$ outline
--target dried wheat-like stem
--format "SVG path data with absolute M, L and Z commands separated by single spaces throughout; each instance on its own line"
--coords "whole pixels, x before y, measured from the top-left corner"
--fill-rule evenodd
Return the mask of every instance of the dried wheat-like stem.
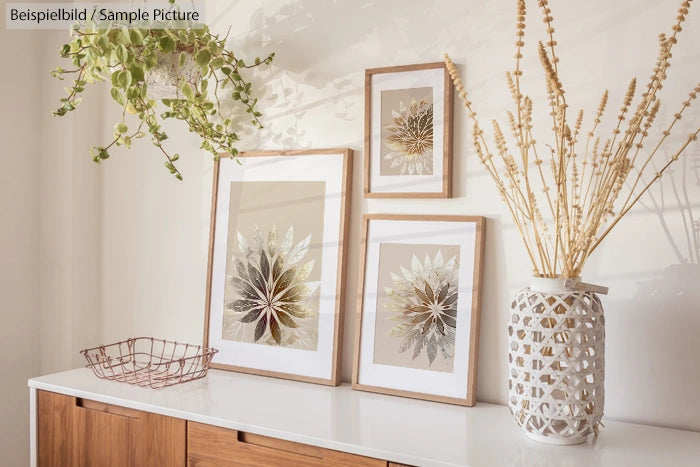
M 692 0 L 683 0 L 670 33 L 659 35 L 659 52 L 651 75 L 639 97 L 635 98 L 639 84 L 635 77 L 630 81 L 617 116 L 617 121 L 607 137 L 601 135 L 601 122 L 608 106 L 609 92 L 604 90 L 589 132 L 582 132 L 584 112 L 579 110 L 574 121 L 569 120 L 565 89 L 559 75 L 559 62 L 554 35 L 553 16 L 547 0 L 537 0 L 549 40 L 538 43 L 537 51 L 544 74 L 554 142 L 543 154 L 548 155 L 543 159 L 537 149 L 532 120 L 533 102 L 522 90 L 521 84 L 526 12 L 526 0 L 517 0 L 515 69 L 506 73 L 506 81 L 516 109 L 507 112 L 510 134 L 517 150 L 511 152 L 507 139 L 498 121 L 492 121 L 493 135 L 497 157 L 493 156 L 458 72 L 450 57 L 445 55 L 447 68 L 468 113 L 473 120 L 474 136 L 473 143 L 480 161 L 494 181 L 511 214 L 531 260 L 535 274 L 546 277 L 578 277 L 587 259 L 609 233 L 651 187 L 699 136 L 700 128 L 693 132 L 652 177 L 649 173 L 662 147 L 700 92 L 700 84 L 692 90 L 656 143 L 645 149 L 661 107 L 657 92 L 662 89 L 670 65 L 671 53 L 687 16 Z

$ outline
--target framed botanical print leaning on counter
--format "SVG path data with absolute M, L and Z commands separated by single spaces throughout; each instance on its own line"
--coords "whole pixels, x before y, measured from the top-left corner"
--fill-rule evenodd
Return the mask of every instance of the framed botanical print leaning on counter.
M 479 319 L 480 289 L 485 221 L 483 217 L 442 216 L 365 215 L 363 221 L 363 252 L 361 257 L 357 323 L 352 387 L 358 389 L 470 406 L 475 404 Z
M 365 101 L 364 196 L 369 198 L 451 198 L 452 180 L 453 87 L 444 62 L 432 63 L 369 69 L 365 70 Z
M 349 148 L 293 151 L 243 152 L 237 159 L 222 157 L 215 166 L 212 205 L 204 344 L 220 350 L 211 367 L 331 385 L 340 383 L 339 349 L 342 337 L 346 246 L 350 197 L 352 152 Z

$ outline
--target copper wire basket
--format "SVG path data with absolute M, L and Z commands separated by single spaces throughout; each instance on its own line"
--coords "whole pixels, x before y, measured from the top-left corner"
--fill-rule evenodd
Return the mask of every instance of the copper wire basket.
M 139 337 L 80 351 L 88 363 L 86 367 L 91 368 L 97 377 L 156 389 L 205 377 L 214 354 L 219 350 L 195 345 L 146 337 Z

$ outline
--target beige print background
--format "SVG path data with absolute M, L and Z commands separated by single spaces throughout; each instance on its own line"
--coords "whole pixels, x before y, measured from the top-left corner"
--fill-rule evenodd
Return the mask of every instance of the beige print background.
M 251 246 L 255 245 L 254 239 L 255 225 L 259 227 L 264 243 L 267 243 L 268 233 L 273 224 L 277 227 L 278 241 L 280 245 L 289 229 L 293 225 L 293 246 L 297 244 L 311 233 L 311 241 L 307 254 L 297 263 L 300 266 L 314 259 L 314 266 L 305 282 L 316 282 L 322 279 L 322 247 L 326 181 L 246 181 L 231 183 L 226 268 L 226 283 L 224 292 L 223 339 L 243 342 L 254 343 L 254 333 L 255 323 L 241 323 L 239 320 L 245 313 L 237 313 L 227 309 L 226 304 L 238 298 L 238 293 L 231 283 L 230 277 L 235 274 L 234 259 L 238 258 L 245 261 L 239 247 L 237 232 L 241 233 Z M 294 330 L 281 326 L 284 341 L 285 333 L 294 332 L 305 338 L 295 344 L 287 346 L 309 350 L 316 350 L 318 338 L 318 321 L 319 297 L 317 288 L 306 304 L 312 311 L 313 317 L 296 321 L 300 328 Z M 276 344 L 264 339 L 258 340 L 258 344 Z
M 420 88 L 415 88 L 392 90 L 386 90 L 381 92 L 381 107 L 380 160 L 380 176 L 401 175 L 400 171 L 400 167 L 391 167 L 392 159 L 385 159 L 384 155 L 395 152 L 387 146 L 387 139 L 390 134 L 386 126 L 393 124 L 394 120 L 392 114 L 392 110 L 398 112 L 400 108 L 400 103 L 403 102 L 404 106 L 409 106 L 412 99 L 419 101 L 424 98 L 429 104 L 433 104 L 433 91 L 432 87 L 424 87 Z M 423 173 L 426 175 L 432 175 L 432 171 Z
M 414 255 L 423 263 L 427 254 L 432 262 L 439 250 L 445 262 L 453 257 L 457 257 L 456 275 L 459 270 L 459 245 L 406 244 L 390 243 L 381 243 L 380 249 L 376 315 L 373 363 L 418 369 L 446 372 L 452 372 L 454 359 L 445 359 L 439 351 L 431 366 L 424 349 L 414 361 L 412 358 L 413 352 L 412 348 L 400 353 L 399 349 L 402 338 L 388 335 L 390 330 L 396 323 L 389 318 L 395 314 L 387 309 L 390 298 L 386 295 L 385 288 L 395 288 L 391 273 L 395 274 L 402 278 L 401 267 L 411 271 L 412 259 Z

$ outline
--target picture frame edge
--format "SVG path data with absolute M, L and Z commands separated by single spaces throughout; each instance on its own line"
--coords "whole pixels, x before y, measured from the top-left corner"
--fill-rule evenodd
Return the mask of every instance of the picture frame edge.
M 452 198 L 453 194 L 453 144 L 454 122 L 454 90 L 450 76 L 446 66 L 444 68 L 444 100 L 443 119 L 444 123 L 443 128 L 443 140 L 444 145 L 443 150 L 443 191 L 445 194 L 444 198 Z
M 343 154 L 343 169 L 341 190 L 343 194 L 340 209 L 341 221 L 344 225 L 339 230 L 339 255 L 344 257 L 345 261 L 340 262 L 339 268 L 344 273 L 336 279 L 336 293 L 338 297 L 336 301 L 333 343 L 333 351 L 330 378 L 322 378 L 244 367 L 222 363 L 210 363 L 210 368 L 289 380 L 306 382 L 331 386 L 337 386 L 341 383 L 342 361 L 342 338 L 344 319 L 345 280 L 347 273 L 346 261 L 348 248 L 349 224 L 345 219 L 345 214 L 350 212 L 351 208 L 352 188 L 352 163 L 354 151 L 350 147 L 338 148 L 301 149 L 287 150 L 263 150 L 243 151 L 235 157 L 227 153 L 220 153 L 219 158 L 235 159 L 239 157 L 286 156 L 322 155 Z M 215 233 L 216 225 L 216 211 L 218 204 L 218 192 L 220 169 L 220 160 L 216 160 L 214 164 L 212 188 L 212 199 L 209 240 L 205 300 L 204 347 L 208 347 L 211 315 L 211 291 Z
M 481 308 L 483 272 L 483 267 L 485 251 L 485 244 L 487 220 L 485 216 L 479 216 L 480 220 L 477 223 L 477 229 L 475 241 L 475 262 L 472 295 L 472 314 L 470 327 L 471 331 L 469 349 L 469 367 L 467 384 L 467 401 L 473 406 L 476 402 L 478 363 L 480 336 Z
M 364 286 L 366 270 L 367 239 L 369 228 L 369 220 L 372 218 L 370 214 L 363 214 L 362 219 L 362 228 L 360 242 L 360 251 L 361 253 L 359 258 L 358 273 L 357 299 L 355 323 L 355 336 L 353 350 L 353 368 L 351 380 L 354 389 L 359 382 L 359 368 L 361 348 L 362 313 L 364 302 Z
M 356 323 L 354 358 L 352 381 L 352 390 L 359 390 L 410 398 L 446 403 L 468 407 L 473 407 L 476 403 L 478 355 L 481 295 L 481 281 L 483 274 L 483 265 L 485 238 L 486 217 L 474 215 L 444 215 L 436 214 L 432 215 L 414 214 L 374 214 L 363 214 L 363 233 L 361 238 L 362 252 L 360 259 L 358 295 L 358 305 Z M 472 311 L 470 319 L 469 354 L 465 398 L 459 398 L 387 388 L 359 383 L 360 353 L 364 296 L 364 285 L 366 272 L 367 239 L 369 231 L 369 224 L 371 220 L 400 220 L 415 221 L 420 220 L 435 221 L 474 222 L 476 226 L 475 236 L 474 275 L 472 290 Z
M 299 375 L 291 373 L 278 372 L 265 370 L 259 370 L 254 368 L 223 364 L 221 363 L 211 363 L 210 368 L 220 370 L 259 376 L 281 379 L 300 382 L 310 383 L 333 387 L 337 386 L 332 379 L 328 379 Z
M 353 385 L 353 389 L 368 392 L 393 396 L 396 397 L 404 397 L 417 400 L 423 400 L 432 402 L 436 402 L 467 407 L 471 407 L 475 405 L 475 403 L 470 403 L 469 399 L 446 396 L 432 395 L 413 391 L 399 390 L 357 383 Z
M 370 167 L 371 127 L 371 75 L 370 70 L 365 70 L 365 85 L 364 92 L 365 104 L 364 127 L 364 152 L 363 157 L 364 165 L 363 169 L 364 173 L 363 182 L 363 194 L 365 198 L 369 198 L 372 192 L 370 190 Z
M 339 229 L 339 242 L 337 278 L 336 289 L 336 316 L 334 326 L 334 354 L 332 365 L 332 381 L 334 386 L 340 385 L 342 378 L 342 349 L 344 338 L 345 306 L 345 302 L 347 291 L 348 263 L 348 250 L 350 221 L 349 217 L 352 211 L 352 191 L 353 171 L 354 151 L 349 148 L 344 148 L 342 183 L 341 208 L 340 216 L 341 222 Z
M 207 271 L 205 287 L 205 310 L 203 347 L 208 349 L 209 337 L 209 328 L 211 301 L 211 288 L 212 278 L 214 243 L 216 223 L 216 212 L 218 200 L 218 188 L 219 160 L 215 160 L 213 168 L 213 174 L 210 216 L 210 224 L 208 252 L 207 259 Z
M 431 199 L 435 198 L 446 199 L 452 198 L 453 184 L 453 143 L 454 97 L 453 88 L 447 67 L 444 61 L 373 68 L 365 69 L 365 84 L 364 159 L 364 169 L 363 194 L 364 198 L 424 198 Z M 427 70 L 425 69 L 444 69 L 443 79 L 444 83 L 443 122 L 443 163 L 442 190 L 429 192 L 377 192 L 371 191 L 371 172 L 370 168 L 371 160 L 371 77 L 376 74 Z

